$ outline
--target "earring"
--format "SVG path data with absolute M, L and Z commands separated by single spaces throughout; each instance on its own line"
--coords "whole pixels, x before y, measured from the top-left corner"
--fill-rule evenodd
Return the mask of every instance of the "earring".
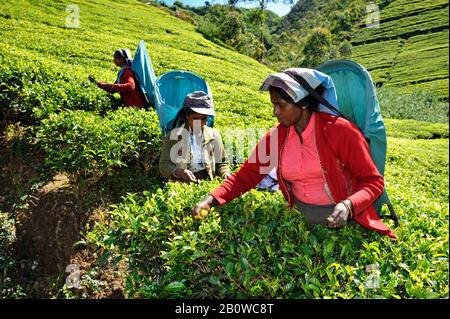
M 306 108 L 306 106 L 302 107 L 303 110 L 307 109 Z

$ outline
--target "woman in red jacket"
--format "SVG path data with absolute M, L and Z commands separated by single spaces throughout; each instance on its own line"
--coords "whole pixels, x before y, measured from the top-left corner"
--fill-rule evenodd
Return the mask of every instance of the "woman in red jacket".
M 122 103 L 126 106 L 145 107 L 147 103 L 144 96 L 140 90 L 138 85 L 135 81 L 131 67 L 131 61 L 132 63 L 131 55 L 129 51 L 125 49 L 115 50 L 114 57 L 114 62 L 117 66 L 121 68 L 118 74 L 117 80 L 114 84 L 110 83 L 98 82 L 97 86 L 103 89 L 109 93 L 120 93 Z M 95 81 L 94 79 L 90 77 L 91 81 Z
M 384 182 L 371 157 L 368 145 L 363 135 L 355 125 L 342 117 L 323 112 L 323 105 L 306 90 L 291 76 L 284 72 L 269 75 L 261 86 L 261 90 L 269 90 L 274 112 L 279 124 L 270 130 L 258 144 L 249 158 L 238 171 L 193 208 L 193 216 L 199 218 L 205 216 L 203 209 L 209 211 L 212 206 L 223 205 L 253 188 L 275 167 L 280 188 L 290 207 L 297 206 L 309 225 L 320 224 L 333 228 L 343 227 L 351 218 L 365 227 L 396 239 L 392 230 L 381 221 L 377 214 L 373 204 L 381 195 L 384 189 Z M 297 68 L 286 70 L 301 76 L 313 90 L 324 97 L 325 90 L 321 79 L 329 77 L 315 70 Z

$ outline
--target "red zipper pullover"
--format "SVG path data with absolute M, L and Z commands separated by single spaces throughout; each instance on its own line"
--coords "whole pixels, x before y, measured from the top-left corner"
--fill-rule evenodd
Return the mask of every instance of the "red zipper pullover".
M 325 189 L 336 203 L 349 198 L 354 206 L 354 217 L 355 221 L 367 228 L 396 239 L 397 237 L 388 226 L 384 224 L 378 216 L 373 204 L 381 195 L 384 189 L 384 179 L 379 173 L 371 157 L 369 147 L 363 135 L 356 125 L 343 118 L 334 116 L 326 113 L 316 112 L 315 140 L 323 174 L 326 180 Z M 248 160 L 242 165 L 240 169 L 210 194 L 222 205 L 226 203 L 255 187 L 267 174 L 276 162 L 278 182 L 283 195 L 287 201 L 289 207 L 294 207 L 294 196 L 287 181 L 283 179 L 281 161 L 282 152 L 288 136 L 289 128 L 279 124 L 270 130 L 258 144 Z M 266 172 L 261 172 L 261 168 L 265 168 Z
M 140 89 L 135 81 L 132 70 L 129 66 L 126 66 L 123 71 L 120 77 L 120 84 L 113 84 L 105 83 L 102 85 L 98 84 L 99 87 L 104 89 L 108 92 L 113 93 L 119 92 L 120 94 L 122 102 L 125 106 L 129 106 L 146 107 L 146 101 Z

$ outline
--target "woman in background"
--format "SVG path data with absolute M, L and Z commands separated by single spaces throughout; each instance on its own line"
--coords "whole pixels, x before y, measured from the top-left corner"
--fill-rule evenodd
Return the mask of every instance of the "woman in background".
M 122 103 L 126 106 L 141 107 L 146 107 L 147 102 L 138 85 L 135 80 L 131 66 L 132 59 L 129 50 L 125 49 L 120 49 L 115 51 L 114 56 L 114 62 L 116 66 L 120 67 L 115 83 L 111 83 L 97 82 L 92 75 L 88 77 L 90 81 L 97 84 L 97 86 L 109 93 L 120 93 Z
M 186 120 L 185 124 L 181 127 L 175 128 L 166 135 L 162 147 L 159 167 L 161 175 L 171 181 L 180 181 L 188 183 L 196 182 L 203 179 L 212 179 L 217 176 L 222 178 L 226 178 L 231 175 L 230 171 L 230 167 L 220 133 L 216 130 L 206 125 L 207 117 L 215 115 L 210 96 L 202 91 L 197 91 L 187 95 L 183 103 Z

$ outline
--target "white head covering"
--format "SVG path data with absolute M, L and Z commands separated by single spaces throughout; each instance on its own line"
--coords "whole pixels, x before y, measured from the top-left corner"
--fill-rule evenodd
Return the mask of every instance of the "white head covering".
M 117 53 L 121 55 L 125 60 L 125 63 L 128 65 L 130 65 L 132 61 L 132 56 L 130 50 L 122 48 L 123 49 L 119 49 L 114 53 Z
M 321 84 L 324 86 L 324 92 L 322 95 L 327 101 L 338 109 L 337 96 L 335 87 L 331 77 L 317 70 L 305 68 L 290 68 L 285 71 L 290 71 L 303 77 L 314 90 Z M 263 82 L 259 90 L 268 91 L 270 86 L 281 88 L 293 99 L 295 104 L 304 98 L 309 94 L 296 80 L 284 72 L 270 74 Z M 335 113 L 322 104 L 319 104 L 319 110 L 326 113 L 335 114 Z

